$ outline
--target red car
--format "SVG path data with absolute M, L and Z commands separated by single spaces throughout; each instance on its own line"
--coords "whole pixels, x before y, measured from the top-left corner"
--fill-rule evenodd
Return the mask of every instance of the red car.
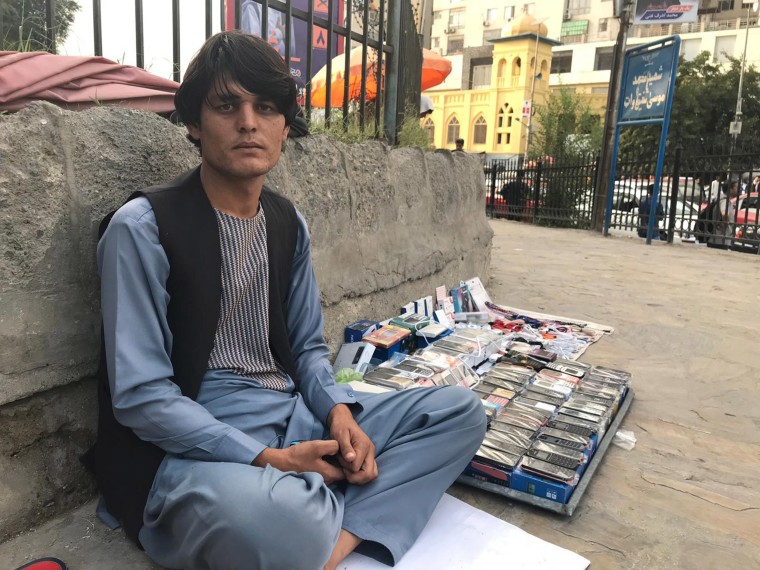
M 760 193 L 756 192 L 751 192 L 748 194 L 744 194 L 738 197 L 738 206 L 736 198 L 732 202 L 737 207 L 736 222 L 736 239 L 732 247 L 734 249 L 757 251 L 758 245 L 760 242 L 760 232 L 758 227 L 758 223 L 760 210 Z
M 750 192 L 731 199 L 731 203 L 736 209 L 736 237 L 731 249 L 756 251 L 760 242 L 760 228 L 757 226 L 760 218 L 760 193 L 756 192 Z M 702 203 L 700 207 L 700 212 L 703 213 L 709 205 L 709 203 Z
M 493 212 L 493 217 L 507 217 L 510 212 L 506 201 L 498 191 L 496 194 Z M 525 203 L 521 212 L 517 212 L 516 217 L 521 221 L 532 221 L 534 213 L 533 209 L 534 205 L 534 199 L 528 199 Z M 490 189 L 486 195 L 486 213 L 491 214 L 491 202 Z M 539 207 L 541 204 L 539 201 Z

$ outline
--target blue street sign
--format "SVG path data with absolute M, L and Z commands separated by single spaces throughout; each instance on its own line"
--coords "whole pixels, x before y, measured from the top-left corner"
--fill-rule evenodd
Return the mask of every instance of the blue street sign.
M 674 70 L 674 58 L 677 63 L 677 54 L 674 43 L 655 50 L 642 52 L 632 55 L 628 59 L 627 74 L 623 79 L 621 95 L 622 101 L 620 122 L 656 118 L 661 119 L 665 117 L 671 79 L 671 74 Z

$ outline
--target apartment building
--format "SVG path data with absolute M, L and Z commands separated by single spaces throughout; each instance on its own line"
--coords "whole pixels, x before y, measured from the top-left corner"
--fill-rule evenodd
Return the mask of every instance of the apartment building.
M 550 81 L 550 87 L 567 86 L 588 97 L 592 106 L 601 113 L 605 109 L 614 46 L 619 30 L 619 20 L 613 16 L 613 2 L 609 0 L 566 0 L 559 40 L 562 45 L 554 48 Z M 662 37 L 677 35 L 681 37 L 681 52 L 686 59 L 691 59 L 704 50 L 710 52 L 714 62 L 726 62 L 730 56 L 741 60 L 744 49 L 747 26 L 747 8 L 742 6 L 742 0 L 703 0 L 700 4 L 698 22 L 679 24 L 635 25 L 629 29 L 627 47 L 650 42 Z M 760 65 L 760 31 L 757 12 L 749 11 L 749 35 L 747 39 L 747 64 Z
M 553 42 L 548 87 L 552 89 L 564 86 L 586 96 L 593 108 L 602 114 L 606 105 L 613 51 L 620 24 L 614 13 L 614 0 L 543 0 L 535 2 L 516 0 L 426 0 L 433 3 L 428 47 L 452 60 L 452 72 L 445 82 L 426 94 L 499 88 L 491 83 L 494 41 L 511 35 L 513 22 L 528 15 L 547 29 L 545 39 Z M 682 41 L 682 53 L 688 60 L 704 50 L 710 52 L 715 62 L 727 61 L 727 57 L 741 58 L 747 36 L 747 64 L 760 65 L 760 30 L 757 12 L 748 12 L 742 0 L 701 0 L 698 23 L 632 26 L 629 31 L 627 47 L 643 44 L 678 33 Z M 467 150 L 503 154 L 503 148 L 472 146 L 466 138 Z M 436 142 L 448 147 L 448 142 L 434 136 Z M 525 141 L 524 131 L 518 138 Z M 539 24 L 533 24 L 535 32 Z

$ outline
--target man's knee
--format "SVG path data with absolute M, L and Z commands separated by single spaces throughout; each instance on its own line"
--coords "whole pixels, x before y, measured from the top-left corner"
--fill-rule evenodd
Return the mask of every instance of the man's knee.
M 248 567 L 319 568 L 327 561 L 338 536 L 342 520 L 342 507 L 318 475 L 310 472 L 298 475 L 285 473 L 267 467 L 262 474 L 261 485 L 236 484 L 226 485 L 213 508 L 215 525 L 218 552 L 232 553 L 241 565 L 248 559 Z

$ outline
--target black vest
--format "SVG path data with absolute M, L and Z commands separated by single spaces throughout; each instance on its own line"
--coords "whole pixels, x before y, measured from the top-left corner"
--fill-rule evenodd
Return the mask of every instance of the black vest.
M 138 192 L 129 197 L 145 196 L 151 203 L 157 221 L 160 242 L 171 266 L 166 288 L 170 296 L 167 318 L 173 337 L 171 360 L 174 374 L 171 380 L 179 386 L 183 395 L 196 400 L 213 345 L 219 317 L 221 298 L 221 250 L 216 216 L 201 185 L 200 169 L 196 168 L 167 184 Z M 118 423 L 113 413 L 103 342 L 101 340 L 101 356 L 98 374 L 99 418 L 97 441 L 91 454 L 98 486 L 110 513 L 120 520 L 128 537 L 138 543 L 138 533 L 143 524 L 143 512 L 155 474 L 165 454 L 158 446 L 139 439 L 132 430 Z M 265 212 L 269 269 L 269 346 L 276 360 L 298 385 L 293 357 L 290 350 L 286 323 L 288 290 L 298 231 L 295 208 L 287 199 L 264 188 L 260 200 Z M 110 220 L 109 215 L 101 225 L 101 234 Z

